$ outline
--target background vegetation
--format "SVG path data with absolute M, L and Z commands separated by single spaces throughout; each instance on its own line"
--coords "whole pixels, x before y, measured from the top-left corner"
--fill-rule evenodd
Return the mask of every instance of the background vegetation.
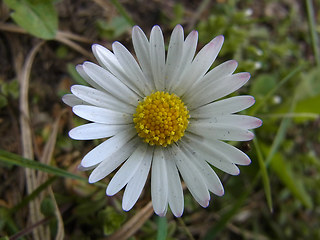
M 244 0 L 189 1 L 127 0 L 78 0 L 5 0 L 0 3 L 0 165 L 0 239 L 199 239 L 320 239 L 320 163 L 319 159 L 320 153 L 320 64 L 318 35 L 320 31 L 320 5 L 318 1 L 286 0 Z M 253 75 L 248 84 L 235 94 L 250 94 L 256 97 L 256 105 L 245 112 L 250 115 L 256 115 L 264 121 L 263 126 L 256 130 L 256 140 L 246 143 L 233 143 L 251 157 L 253 163 L 247 167 L 241 167 L 241 175 L 234 177 L 218 172 L 224 183 L 226 194 L 222 197 L 212 196 L 211 205 L 205 210 L 193 200 L 188 191 L 185 191 L 185 211 L 182 218 L 174 218 L 170 212 L 166 218 L 159 218 L 153 212 L 150 203 L 150 182 L 146 187 L 139 201 L 130 212 L 122 212 L 121 207 L 121 193 L 113 197 L 105 197 L 105 188 L 110 176 L 94 186 L 87 183 L 88 173 L 79 172 L 76 168 L 84 154 L 94 147 L 99 141 L 75 141 L 68 137 L 68 130 L 85 122 L 73 115 L 70 109 L 61 102 L 61 97 L 69 91 L 71 85 L 84 82 L 75 71 L 74 66 L 86 60 L 94 61 L 90 48 L 91 43 L 101 43 L 109 48 L 114 40 L 120 41 L 132 51 L 130 28 L 137 23 L 148 34 L 154 24 L 161 25 L 167 41 L 173 28 L 178 23 L 184 25 L 186 33 L 196 28 L 199 32 L 199 48 L 221 33 L 225 36 L 225 43 L 215 65 L 229 59 L 236 59 L 239 63 L 238 71 L 248 71 Z

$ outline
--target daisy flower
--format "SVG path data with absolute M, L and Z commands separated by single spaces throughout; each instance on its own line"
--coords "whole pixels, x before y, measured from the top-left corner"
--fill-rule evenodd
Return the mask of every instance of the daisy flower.
M 89 177 L 90 184 L 99 181 L 121 166 L 109 183 L 105 193 L 110 197 L 125 188 L 121 207 L 126 211 L 130 210 L 139 198 L 150 172 L 151 178 L 151 195 L 154 211 L 160 216 L 165 216 L 169 204 L 172 213 L 179 218 L 184 211 L 184 199 L 181 178 L 196 201 L 203 207 L 208 207 L 211 192 L 219 196 L 224 195 L 224 189 L 213 167 L 232 175 L 239 175 L 238 165 L 248 165 L 251 161 L 245 153 L 222 141 L 250 141 L 255 135 L 248 130 L 261 126 L 261 120 L 250 116 L 234 114 L 253 105 L 255 101 L 252 96 L 236 96 L 219 100 L 243 86 L 251 78 L 248 72 L 234 73 L 237 67 L 237 62 L 233 60 L 222 63 L 209 71 L 223 44 L 224 39 L 222 35 L 216 37 L 196 54 L 198 31 L 192 31 L 185 39 L 182 26 L 177 24 L 172 33 L 166 54 L 163 34 L 159 26 L 153 26 L 149 40 L 138 26 L 133 27 L 132 37 L 136 58 L 119 42 L 114 42 L 111 51 L 100 45 L 94 44 L 91 49 L 99 65 L 87 61 L 75 68 L 91 87 L 74 84 L 71 88 L 72 94 L 65 95 L 62 100 L 70 106 L 76 115 L 91 122 L 72 129 L 69 133 L 70 137 L 77 140 L 107 139 L 84 156 L 79 167 L 83 170 L 93 170 Z

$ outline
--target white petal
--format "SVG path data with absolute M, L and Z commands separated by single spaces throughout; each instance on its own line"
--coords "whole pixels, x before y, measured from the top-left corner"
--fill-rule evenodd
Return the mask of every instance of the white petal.
M 214 101 L 231 93 L 237 90 L 245 84 L 250 78 L 250 74 L 248 73 L 242 72 L 244 73 L 237 73 L 218 80 L 211 83 L 207 85 L 207 87 L 197 92 L 191 92 L 193 93 L 191 97 L 185 99 L 185 102 L 190 110 L 209 103 Z
M 150 36 L 150 55 L 151 65 L 155 86 L 157 91 L 163 91 L 164 89 L 165 65 L 165 51 L 163 35 L 160 27 L 155 25 L 152 29 Z
M 188 126 L 187 131 L 191 132 L 198 135 L 211 139 L 215 139 L 233 141 L 249 141 L 253 139 L 254 135 L 254 134 L 246 129 L 244 129 L 235 125 L 230 125 L 222 123 L 210 123 L 202 121 L 194 121 L 191 119 Z
M 107 70 L 114 74 L 116 76 L 124 74 L 124 71 L 122 67 L 115 56 L 110 50 L 106 48 L 101 45 L 97 44 L 93 44 L 92 47 L 92 51 L 97 60 L 101 66 L 102 66 Z
M 192 135 L 188 133 L 184 136 L 184 143 L 188 144 L 189 148 L 193 150 L 193 154 L 195 158 L 206 161 L 215 167 L 229 174 L 233 175 L 237 175 L 240 173 L 239 169 L 236 165 L 232 163 L 228 157 L 227 153 L 222 153 L 216 149 L 211 146 L 209 141 L 200 137 Z
M 253 129 L 261 126 L 262 122 L 261 120 L 255 117 L 245 115 L 235 114 L 226 114 L 228 115 L 224 115 L 212 116 L 211 118 L 205 119 L 192 119 L 190 122 L 200 125 L 205 125 L 203 126 L 212 125 L 213 128 L 216 124 L 220 125 L 218 124 L 228 125 L 232 127 L 235 126 L 239 128 L 246 129 Z
M 80 164 L 79 164 L 77 168 L 79 171 L 86 171 L 94 169 L 97 165 L 94 165 L 89 167 L 85 167 Z
M 176 164 L 182 177 L 184 180 L 190 192 L 197 202 L 203 207 L 207 207 L 209 203 L 210 197 L 210 195 L 206 185 L 200 173 L 197 168 L 187 156 L 181 150 L 178 146 L 174 145 L 172 145 L 172 147 L 168 149 L 170 150 L 174 158 Z
M 146 96 L 150 94 L 152 89 L 151 87 L 151 83 L 146 79 L 140 67 L 132 55 L 122 44 L 118 42 L 114 42 L 112 46 L 113 48 L 114 53 L 122 67 L 125 68 L 125 72 L 129 77 L 133 85 L 135 85 L 138 90 Z
M 251 162 L 250 158 L 243 152 L 235 147 L 231 145 L 221 141 L 217 140 L 210 140 L 210 143 L 208 143 L 215 151 L 220 152 L 220 153 L 225 155 L 228 160 L 229 161 L 236 164 L 241 165 L 249 165 Z
M 149 42 L 146 36 L 139 26 L 134 26 L 132 32 L 132 37 L 133 45 L 138 61 L 143 72 L 147 79 L 150 79 L 150 82 L 152 89 L 155 89 L 153 77 L 152 72 L 150 57 L 150 49 Z
M 260 127 L 262 125 L 262 121 L 258 118 L 250 116 L 244 115 L 234 114 L 230 114 L 232 115 L 226 115 L 210 118 L 211 121 L 217 121 L 217 123 L 223 123 L 223 124 L 236 126 L 245 129 L 252 129 Z
M 216 58 L 222 46 L 224 39 L 225 38 L 221 35 L 213 39 L 212 41 L 202 48 L 195 58 L 192 62 L 191 66 L 182 74 L 180 80 L 179 80 L 181 87 L 183 84 L 183 88 L 178 86 L 175 90 L 175 93 L 179 96 L 183 95 L 190 87 L 202 78 L 209 69 L 212 64 Z
M 161 147 L 156 147 L 154 152 L 153 163 L 152 161 L 151 183 L 151 194 L 153 207 L 156 214 L 160 216 L 164 216 L 165 215 L 168 203 L 168 178 L 167 173 L 166 162 L 163 151 L 162 151 Z
M 201 82 L 203 85 L 208 83 L 209 82 L 214 81 L 216 80 L 232 74 L 236 69 L 238 66 L 238 62 L 234 60 L 229 60 L 221 64 L 214 68 L 205 75 Z
M 234 97 L 233 97 L 214 102 L 200 107 L 190 111 L 190 114 L 192 118 L 210 118 L 214 116 L 221 115 L 229 114 L 239 112 L 250 107 L 251 106 L 255 103 L 255 99 L 251 96 L 236 96 Z
M 221 197 L 224 193 L 224 189 L 222 184 L 219 178 L 212 168 L 207 162 L 202 160 L 203 159 L 196 159 L 193 155 L 193 150 L 188 147 L 189 146 L 182 141 L 181 142 L 181 143 L 184 147 L 184 151 L 196 166 L 204 180 L 208 189 L 213 193 Z
M 140 98 L 137 94 L 130 89 L 117 78 L 109 72 L 101 67 L 95 64 L 88 62 L 83 63 L 83 67 L 86 73 L 99 85 L 112 95 L 121 100 L 134 106 L 136 106 L 137 103 Z
M 137 201 L 142 191 L 147 179 L 151 164 L 153 152 L 153 148 L 152 147 L 148 147 L 147 151 L 145 155 L 145 156 L 140 164 L 139 168 L 128 183 L 125 189 L 122 202 L 122 207 L 124 211 L 129 211 Z
M 131 114 L 123 113 L 99 107 L 87 105 L 77 105 L 72 108 L 72 109 L 74 113 L 80 117 L 93 122 L 107 124 L 127 124 L 132 123 L 132 116 Z
M 132 106 L 123 102 L 109 94 L 110 93 L 100 91 L 93 88 L 80 85 L 73 85 L 71 88 L 71 92 L 76 96 L 84 101 L 96 106 L 101 107 L 107 108 L 111 110 L 133 114 L 135 111 L 135 107 Z
M 200 160 L 199 161 L 195 161 L 195 163 L 197 166 L 202 175 L 209 190 L 213 193 L 218 196 L 220 196 L 224 195 L 224 189 L 222 184 L 219 178 L 215 172 L 212 168 L 206 161 Z
M 111 180 L 106 190 L 106 195 L 111 196 L 115 194 L 123 188 L 130 180 L 134 175 L 139 168 L 142 161 L 146 153 L 148 146 L 147 144 L 143 143 L 138 146 L 138 147 L 132 154 L 128 159 L 117 172 Z
M 195 31 L 190 32 L 190 33 L 185 40 L 183 48 L 183 62 L 186 64 L 191 63 L 193 59 L 197 48 L 198 36 L 198 32 L 194 30 Z
M 198 39 L 198 32 L 196 31 L 192 31 L 187 37 L 183 45 L 183 51 L 181 59 L 181 63 L 177 71 L 181 76 L 190 67 L 192 60 L 194 57 L 196 51 Z M 178 74 L 177 78 L 173 81 L 169 82 L 169 90 L 173 92 L 178 87 L 183 87 L 180 83 L 179 78 L 180 80 L 180 76 Z
M 77 71 L 83 79 L 93 87 L 100 90 L 102 90 L 104 89 L 100 86 L 88 76 L 84 70 L 82 64 L 81 66 L 80 64 L 76 66 L 76 69 Z
M 174 160 L 171 154 L 169 153 L 168 148 L 164 149 L 164 150 L 166 165 L 168 180 L 168 202 L 170 206 L 172 213 L 177 217 L 181 217 L 183 213 L 184 207 L 184 200 L 183 191 L 178 171 Z
M 169 85 L 170 87 L 170 82 L 175 80 L 180 72 L 179 72 L 182 60 L 183 47 L 184 41 L 184 34 L 183 29 L 181 25 L 177 25 L 174 29 L 171 36 L 168 48 L 168 49 L 166 64 L 165 83 L 165 87 L 167 90 Z
M 105 141 L 93 149 L 88 153 L 86 154 L 82 160 L 81 165 L 85 167 L 89 167 L 97 164 L 101 162 L 109 157 L 120 149 L 128 143 L 131 138 L 135 135 L 136 135 L 136 132 L 134 128 L 129 128 L 119 133 Z
M 80 99 L 74 95 L 72 94 L 67 94 L 62 97 L 62 101 L 69 106 L 72 107 L 76 105 L 88 104 L 88 103 Z
M 105 69 L 109 71 L 123 83 L 131 89 L 141 96 L 142 96 L 142 94 L 135 85 L 122 67 L 115 55 L 109 50 L 101 45 L 95 44 L 93 45 L 92 46 L 92 50 L 100 65 L 104 67 Z
M 120 149 L 101 162 L 92 172 L 89 177 L 89 183 L 94 183 L 102 179 L 108 175 L 118 167 L 134 152 L 141 140 L 137 137 L 131 140 L 127 143 Z
M 203 89 L 207 87 L 209 83 L 211 83 L 227 76 L 230 76 L 236 69 L 238 65 L 237 61 L 233 60 L 229 60 L 219 65 L 210 71 L 199 81 L 194 84 L 184 96 L 186 98 L 190 97 L 190 95 Z
M 90 124 L 85 124 L 72 129 L 73 130 L 69 131 L 69 136 L 74 139 L 79 140 L 88 140 L 99 139 L 109 137 L 115 135 L 115 134 L 124 130 L 128 128 L 134 128 L 133 124 L 127 125 L 114 125 L 95 123 L 88 123 Z

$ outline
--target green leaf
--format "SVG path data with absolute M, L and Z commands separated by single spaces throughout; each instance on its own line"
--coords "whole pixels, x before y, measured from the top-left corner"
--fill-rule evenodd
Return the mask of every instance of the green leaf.
M 320 77 L 319 79 L 320 72 L 320 68 L 314 68 L 309 71 L 309 72 L 302 74 L 302 80 L 296 89 L 297 102 L 296 106 L 294 110 L 295 113 L 303 113 L 320 114 L 320 107 L 319 109 L 320 101 Z M 310 118 L 306 117 L 302 117 L 295 119 L 295 122 L 299 122 L 298 123 L 310 120 Z
M 264 96 L 270 91 L 274 88 L 275 88 L 277 84 L 276 80 L 276 76 L 271 74 L 262 74 L 253 79 L 252 82 L 251 89 L 250 93 L 254 96 Z
M 110 2 L 112 3 L 120 14 L 120 16 L 121 14 L 132 27 L 133 25 L 134 27 L 135 23 L 129 15 L 125 8 L 124 8 L 120 2 L 121 1 L 115 0 L 111 0 Z
M 4 207 L 0 207 L 0 231 L 1 233 L 5 232 L 8 234 L 13 234 L 19 231 L 19 229 L 16 224 L 16 222 L 13 217 L 13 214 L 9 211 L 11 210 Z M 5 239 L 7 238 L 0 238 L 0 240 Z
M 54 6 L 52 0 L 3 0 L 10 8 L 15 11 L 10 15 L 16 23 L 21 27 L 31 34 L 37 37 L 44 39 L 54 39 L 58 28 L 58 16 Z
M 3 236 L 5 237 L 1 237 L 0 240 L 10 240 L 8 236 Z
M 9 215 L 9 210 L 7 208 L 1 207 L 0 208 L 0 231 L 2 231 L 5 225 L 8 220 L 7 219 Z
M 305 66 L 301 65 L 303 66 L 299 66 L 289 73 L 282 79 L 270 90 L 264 95 L 263 99 L 262 99 L 258 102 L 257 100 L 256 104 L 252 107 L 251 107 L 249 111 L 249 115 L 254 115 L 266 104 L 267 104 L 269 99 L 276 94 L 277 91 L 287 82 L 298 74 Z
M 115 39 L 131 29 L 131 26 L 129 22 L 122 16 L 118 16 L 120 17 L 115 17 L 110 21 L 98 20 L 97 22 L 97 26 L 101 36 L 104 38 L 108 38 Z
M 40 205 L 41 212 L 44 216 L 48 217 L 50 216 L 54 216 L 55 212 L 55 206 L 53 201 L 50 197 L 46 197 L 46 199 L 45 197 L 41 203 L 41 207 Z
M 296 100 L 295 107 L 289 113 L 297 113 L 292 117 L 295 123 L 301 123 L 307 121 L 313 120 L 313 119 L 317 118 L 320 113 L 320 107 L 319 109 L 320 99 L 320 78 L 318 77 L 320 74 L 320 68 L 313 68 L 309 71 L 301 74 L 301 80 L 296 88 L 294 92 Z M 290 107 L 289 101 L 285 102 L 277 111 L 279 114 L 287 112 Z
M 296 198 L 300 200 L 303 205 L 308 208 L 312 208 L 313 204 L 313 203 L 310 196 L 307 191 L 306 191 L 302 181 L 294 175 L 290 165 L 284 160 L 282 155 L 280 153 L 276 153 L 272 159 L 270 165 L 273 171 L 276 173 L 278 177 L 282 182 L 290 191 Z
M 157 235 L 157 240 L 166 240 L 167 238 L 167 218 L 165 217 L 157 217 L 157 224 L 158 228 Z
M 183 19 L 185 11 L 183 4 L 179 3 L 175 3 L 173 7 L 173 11 L 174 15 L 173 19 L 172 19 L 170 24 L 173 29 L 176 25 L 181 23 L 182 21 L 183 23 Z
M 104 233 L 105 235 L 109 235 L 113 233 L 121 227 L 121 226 L 124 222 L 126 218 L 124 214 L 120 213 L 119 213 L 113 208 L 109 206 L 104 209 L 105 210 L 100 211 L 98 215 L 98 219 L 103 222 L 103 227 Z
M 319 79 L 320 72 L 320 68 L 312 68 L 311 70 L 305 73 L 303 73 L 301 77 L 302 79 L 296 89 L 297 100 L 299 101 L 312 97 L 314 97 L 320 94 L 320 77 Z
M 316 95 L 318 96 L 308 98 L 297 103 L 296 107 L 294 111 L 296 113 L 309 113 L 320 114 L 320 95 Z
M 7 98 L 1 95 L 0 96 L 0 109 L 8 105 L 8 101 Z
M 80 75 L 76 70 L 75 66 L 73 64 L 69 63 L 67 65 L 67 70 L 69 74 L 76 83 L 82 85 L 89 86 L 88 84 Z
M 13 99 L 17 99 L 19 96 L 19 83 L 17 79 L 14 79 L 14 80 L 7 82 L 3 82 L 0 80 L 1 87 L 1 91 L 4 96 L 8 97 L 12 97 Z

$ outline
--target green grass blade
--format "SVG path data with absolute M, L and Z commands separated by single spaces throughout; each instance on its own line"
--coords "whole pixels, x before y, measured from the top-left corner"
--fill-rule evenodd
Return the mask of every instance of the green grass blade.
M 320 66 L 320 61 L 319 48 L 318 50 L 319 43 L 316 28 L 316 26 L 314 12 L 312 1 L 313 0 L 306 0 L 306 4 L 308 17 L 308 21 L 310 30 L 311 37 L 313 50 L 314 52 L 315 59 L 317 66 Z
M 254 138 L 253 142 L 257 153 L 258 161 L 263 184 L 266 197 L 268 206 L 270 211 L 273 212 L 273 207 L 271 191 L 270 183 L 268 174 L 266 166 L 266 161 L 264 160 L 262 152 L 258 143 L 258 142 L 257 138 Z
M 57 178 L 58 177 L 54 176 L 50 178 L 49 178 L 32 192 L 31 194 L 26 196 L 22 201 L 12 208 L 9 210 L 13 213 L 17 211 L 26 205 L 31 201 L 34 199 L 44 190 L 56 180 Z
M 278 151 L 282 143 L 285 139 L 287 130 L 291 122 L 291 118 L 284 118 L 281 122 L 280 126 L 278 130 L 275 138 L 269 151 L 266 161 L 267 167 L 270 163 L 272 169 L 277 175 L 282 182 L 290 191 L 295 197 L 301 201 L 306 207 L 311 208 L 313 204 L 310 197 L 305 189 L 303 185 L 294 175 L 288 162 L 285 161 L 279 151 Z M 295 109 L 297 96 L 295 94 L 292 100 L 290 108 L 288 114 L 292 113 Z
M 261 170 L 259 170 L 259 171 L 254 178 L 250 186 L 247 188 L 245 190 L 239 197 L 231 209 L 223 215 L 207 233 L 203 239 L 201 240 L 210 240 L 215 239 L 216 236 L 225 228 L 228 223 L 238 212 L 244 203 L 246 199 L 248 199 L 250 193 L 251 193 L 258 183 L 261 176 Z
M 245 191 L 235 203 L 231 209 L 223 215 L 207 233 L 203 239 L 201 240 L 210 240 L 215 239 L 218 234 L 225 228 L 227 224 L 239 210 L 244 203 L 248 196 L 249 192 L 250 191 Z M 250 190 L 251 192 L 251 187 Z
M 312 208 L 313 207 L 313 203 L 310 196 L 307 191 L 306 191 L 302 181 L 295 176 L 290 166 L 287 161 L 285 161 L 280 153 L 276 153 L 272 159 L 270 166 L 271 166 L 272 170 L 276 173 L 278 177 L 287 188 L 289 189 L 293 196 L 295 196 L 304 206 L 308 208 Z
M 62 169 L 52 166 L 44 164 L 39 162 L 24 158 L 19 155 L 5 151 L 0 149 L 0 161 L 7 164 L 12 165 L 34 169 L 52 174 L 56 175 L 61 177 L 70 178 L 86 182 L 88 182 L 87 178 L 74 174 Z M 103 183 L 97 182 L 93 184 L 95 185 L 104 188 L 107 186 Z
M 281 119 L 287 118 L 292 119 L 297 119 L 301 118 L 311 120 L 315 120 L 320 117 L 320 114 L 313 113 L 307 112 L 300 112 L 296 113 L 292 113 L 276 114 L 270 113 L 272 114 L 264 114 L 259 116 L 264 119 L 268 118 Z
M 276 135 L 272 144 L 269 152 L 266 159 L 266 165 L 268 166 L 272 160 L 272 159 L 274 155 L 278 150 L 279 149 L 281 144 L 285 138 L 287 130 L 291 122 L 291 119 L 289 118 L 284 118 L 281 122 Z
M 279 149 L 281 144 L 285 138 L 287 130 L 291 122 L 291 119 L 289 118 L 284 118 L 281 122 L 280 127 L 279 127 L 275 138 L 271 146 L 271 148 L 266 159 L 266 165 L 268 166 L 270 163 L 274 155 L 278 150 Z M 292 100 L 288 114 L 293 113 L 294 110 L 296 105 L 296 94 L 295 94 Z
M 44 164 L 39 162 L 24 158 L 19 155 L 15 154 L 2 150 L 0 150 L 0 161 L 1 161 L 8 164 L 13 165 L 30 168 L 49 173 L 54 174 L 54 175 L 63 177 L 75 179 L 83 181 L 87 181 L 87 179 L 83 177 L 76 175 L 62 169 Z
M 167 218 L 165 217 L 158 217 L 157 220 L 157 229 L 158 227 L 157 234 L 157 240 L 166 240 L 167 236 Z
M 4 207 L 0 207 L 0 231 L 2 235 L 3 233 L 3 229 L 7 229 L 7 230 L 6 234 L 10 235 L 14 234 L 19 231 L 19 227 L 17 226 L 17 222 L 14 220 L 13 215 L 10 211 L 10 209 Z M 0 240 L 6 239 L 5 237 L 1 237 Z M 24 238 L 20 238 L 19 240 L 24 240 Z

